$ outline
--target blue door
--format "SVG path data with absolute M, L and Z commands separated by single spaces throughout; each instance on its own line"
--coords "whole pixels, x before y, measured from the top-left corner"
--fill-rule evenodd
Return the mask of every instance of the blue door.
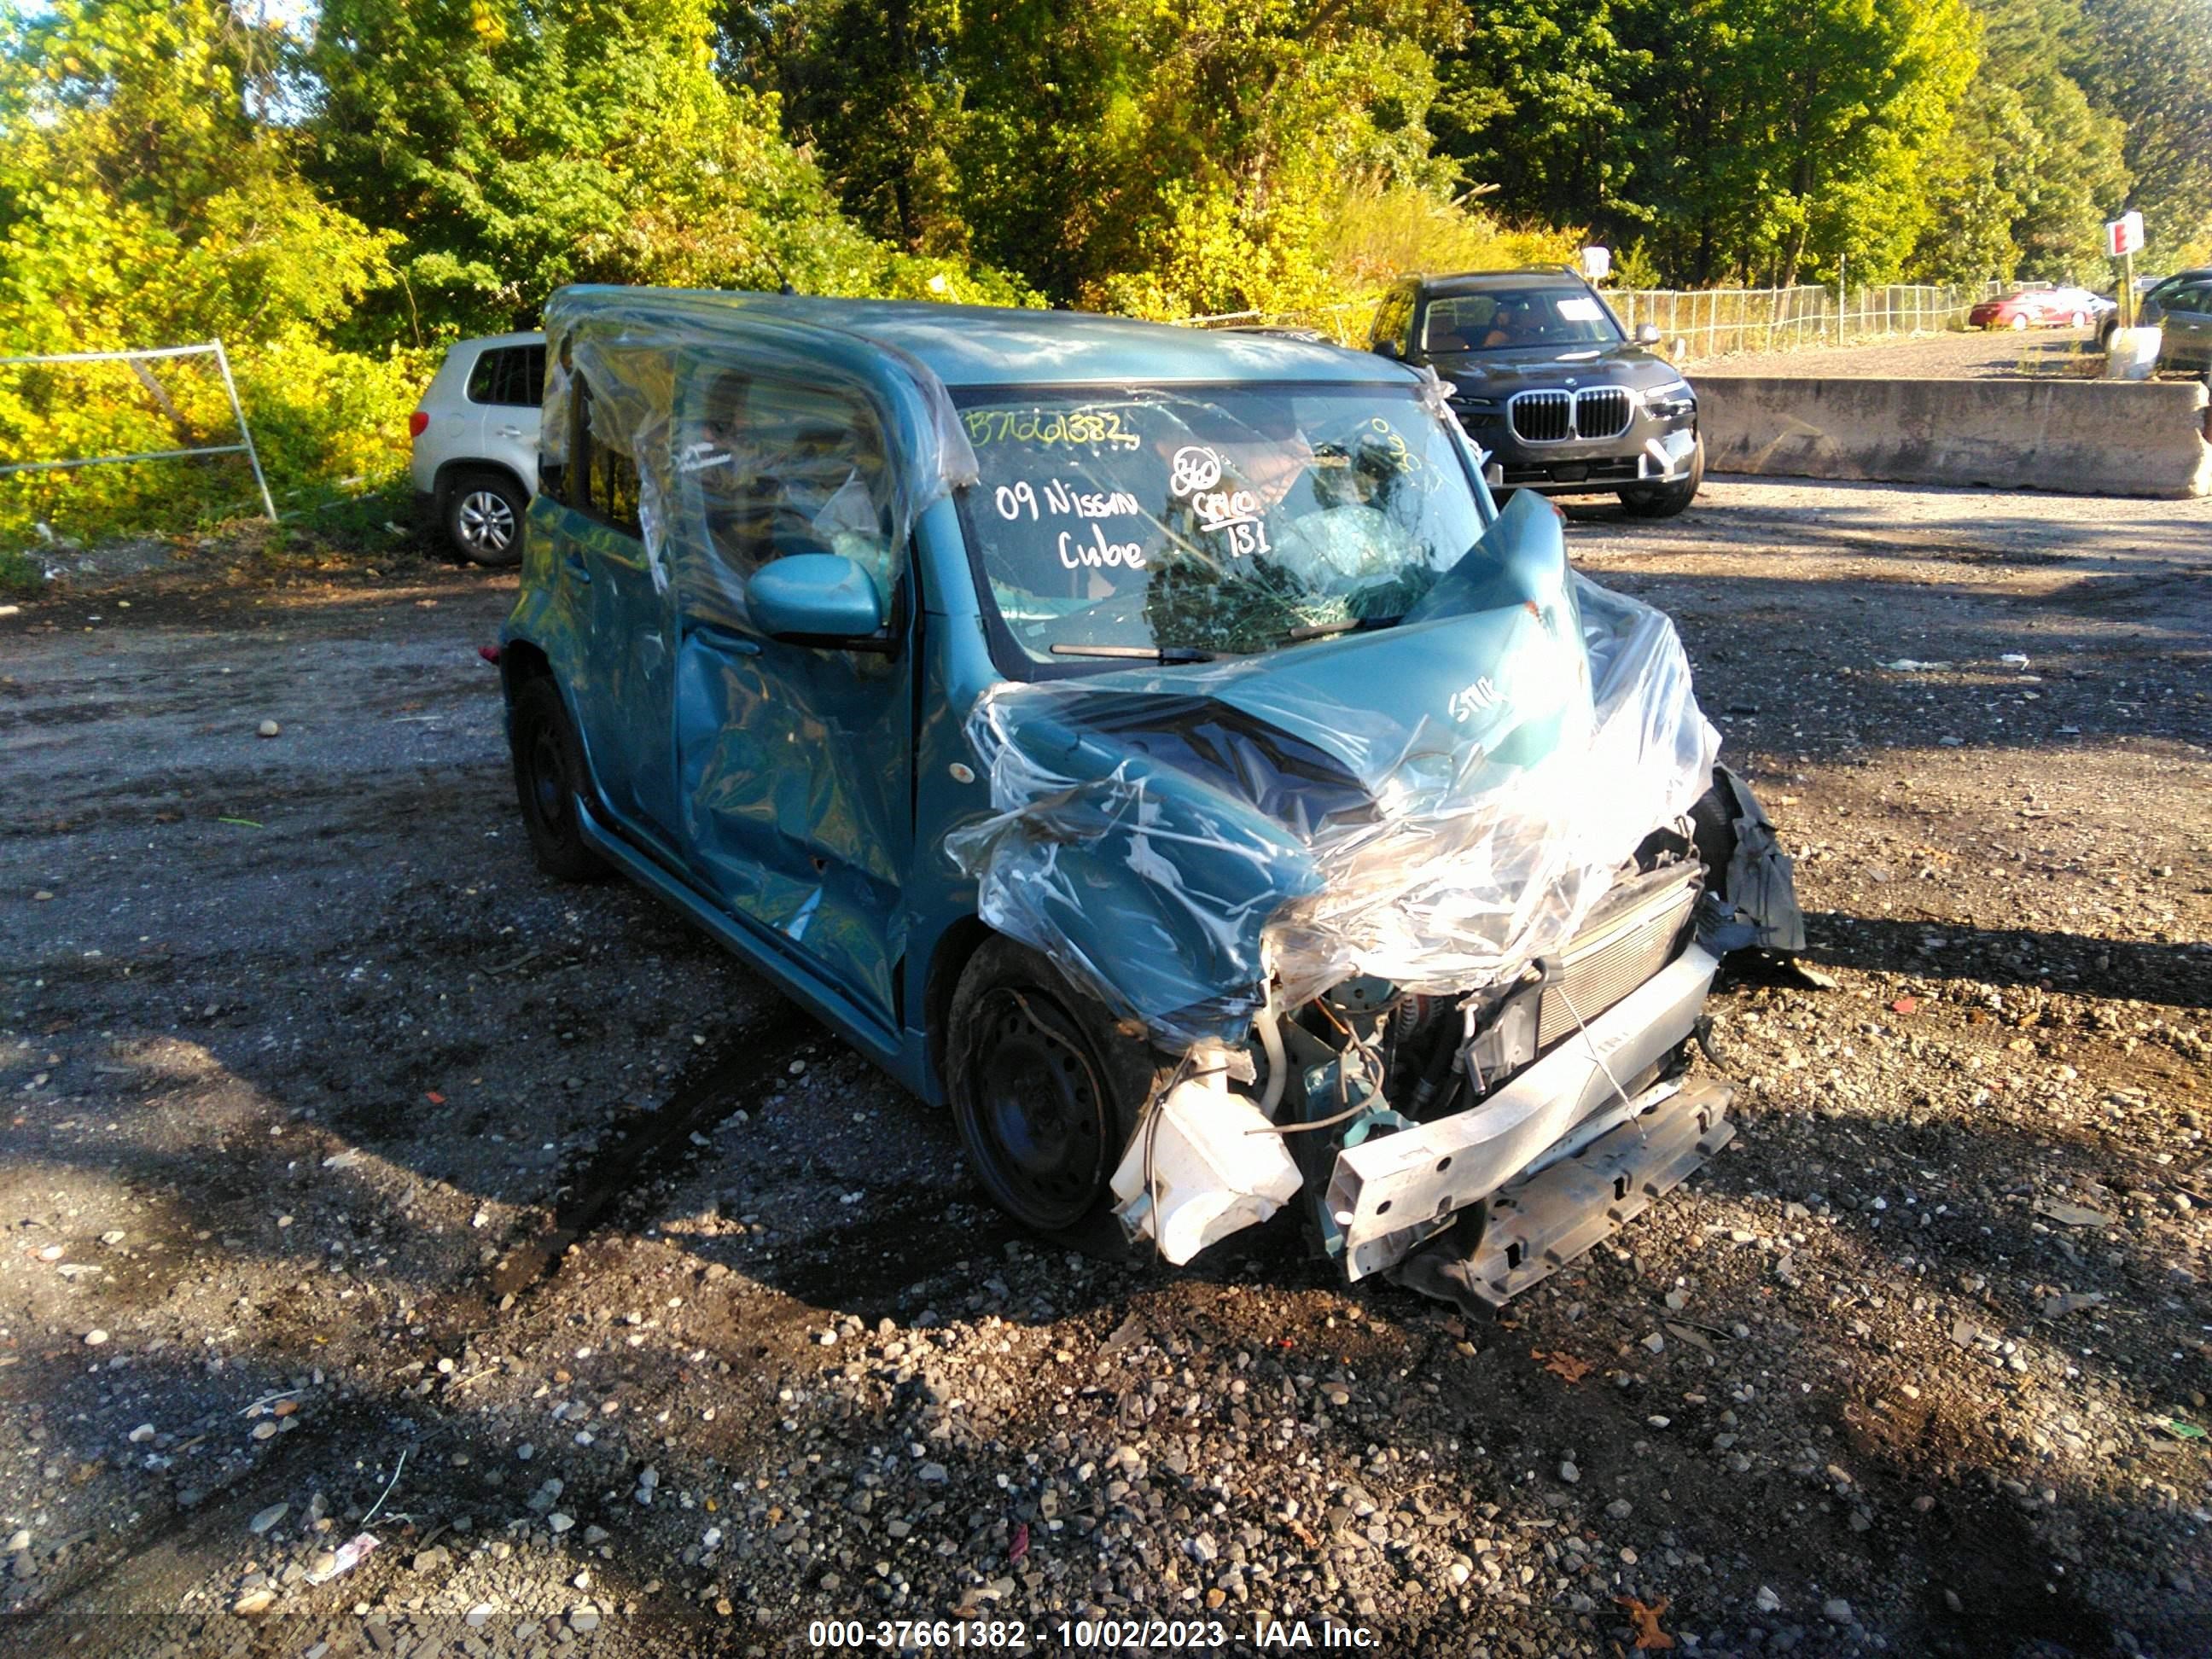
M 875 415 L 860 398 L 750 372 L 734 362 L 699 364 L 685 383 L 672 444 L 679 504 L 672 540 L 681 622 L 675 661 L 676 804 L 693 873 L 731 912 L 760 925 L 886 1025 L 896 1024 L 895 969 L 906 948 L 902 880 L 912 840 L 911 749 L 915 714 L 908 575 L 890 534 L 890 466 Z M 834 552 L 856 560 L 877 583 L 896 642 L 889 652 L 861 652 L 782 643 L 753 628 L 744 605 L 746 580 L 767 562 L 798 552 Z

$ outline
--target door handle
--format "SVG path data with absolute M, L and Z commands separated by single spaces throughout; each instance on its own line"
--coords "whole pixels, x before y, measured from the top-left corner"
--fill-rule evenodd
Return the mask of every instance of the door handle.
M 505 425 L 497 428 L 498 435 L 504 438 L 520 440 L 524 434 L 520 427 L 513 425 Z
M 572 551 L 563 556 L 563 567 L 568 574 L 579 581 L 588 584 L 592 580 L 592 575 L 583 558 L 577 553 Z

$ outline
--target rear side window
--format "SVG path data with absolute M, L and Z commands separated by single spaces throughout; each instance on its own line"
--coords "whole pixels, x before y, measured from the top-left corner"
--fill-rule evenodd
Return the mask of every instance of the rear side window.
M 499 406 L 537 406 L 541 403 L 545 368 L 545 348 L 540 345 L 489 349 L 479 355 L 466 384 L 466 396 L 471 402 Z
M 2179 287 L 2162 298 L 2161 303 L 2165 310 L 2189 313 L 2212 313 L 2212 283 L 2195 283 Z
M 568 504 L 630 537 L 641 536 L 639 514 L 640 487 L 638 465 L 616 422 L 594 395 L 589 376 L 578 371 L 574 377 L 570 453 L 564 479 L 564 497 Z

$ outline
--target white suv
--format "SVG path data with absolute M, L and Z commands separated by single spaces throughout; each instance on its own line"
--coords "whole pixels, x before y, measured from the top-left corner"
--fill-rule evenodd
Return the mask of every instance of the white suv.
M 514 564 L 521 557 L 521 520 L 537 488 L 538 432 L 545 361 L 544 337 L 540 332 L 520 332 L 460 341 L 451 348 L 410 418 L 412 476 L 419 516 L 439 522 L 455 550 L 470 560 L 489 565 Z

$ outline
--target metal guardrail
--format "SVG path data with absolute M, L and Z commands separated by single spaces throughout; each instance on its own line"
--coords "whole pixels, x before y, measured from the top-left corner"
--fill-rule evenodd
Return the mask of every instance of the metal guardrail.
M 239 443 L 108 455 L 0 463 L 0 476 L 110 465 L 118 465 L 240 453 L 246 456 L 269 521 L 277 522 L 277 516 L 242 408 L 223 344 L 220 340 L 198 344 L 137 349 L 0 356 L 0 368 L 108 362 L 138 362 L 211 356 L 218 367 L 231 411 L 241 435 Z

